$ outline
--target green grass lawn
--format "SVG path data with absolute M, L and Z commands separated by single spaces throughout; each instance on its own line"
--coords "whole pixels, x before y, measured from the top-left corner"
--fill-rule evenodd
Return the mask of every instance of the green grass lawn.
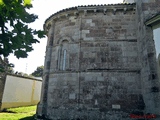
M 0 120 L 33 120 L 34 119 L 34 115 L 36 112 L 36 106 L 29 106 L 27 107 L 22 107 L 14 108 L 10 108 L 6 110 L 4 111 L 6 112 L 1 112 L 0 115 Z

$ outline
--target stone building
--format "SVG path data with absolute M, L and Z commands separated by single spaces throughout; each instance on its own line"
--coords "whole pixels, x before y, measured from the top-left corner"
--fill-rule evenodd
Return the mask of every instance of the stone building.
M 62 10 L 52 15 L 45 21 L 44 30 L 48 32 L 48 41 L 46 49 L 45 65 L 43 79 L 41 100 L 38 106 L 37 113 L 38 118 L 45 118 L 56 120 L 78 119 L 85 120 L 132 120 L 130 114 L 146 115 L 147 113 L 159 115 L 160 113 L 160 108 L 159 79 L 156 58 L 157 51 L 155 41 L 153 40 L 154 36 L 154 26 L 158 27 L 160 15 L 160 6 L 160 0 L 145 0 L 129 1 L 125 0 L 122 4 L 80 6 Z M 159 120 L 158 116 L 155 119 Z

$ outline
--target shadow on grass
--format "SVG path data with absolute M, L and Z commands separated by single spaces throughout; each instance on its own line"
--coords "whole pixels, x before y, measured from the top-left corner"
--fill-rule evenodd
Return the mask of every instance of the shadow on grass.
M 18 120 L 35 120 L 34 117 L 35 119 L 35 115 L 27 117 L 25 117 Z
M 2 112 L 7 113 L 18 113 L 16 112 L 5 109 L 3 109 Z

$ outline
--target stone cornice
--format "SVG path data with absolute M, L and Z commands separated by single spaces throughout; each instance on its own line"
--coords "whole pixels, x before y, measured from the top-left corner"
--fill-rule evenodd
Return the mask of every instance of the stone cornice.
M 126 4 L 122 3 L 123 4 L 117 4 L 101 5 L 96 5 L 80 6 L 74 7 L 66 9 L 64 9 L 52 15 L 48 18 L 46 20 L 44 24 L 44 30 L 48 31 L 47 30 L 48 26 L 52 26 L 50 25 L 55 21 L 66 18 L 67 17 L 71 16 L 75 16 L 75 17 L 79 15 L 80 13 L 84 13 L 82 14 L 87 15 L 88 12 L 91 13 L 93 12 L 95 15 L 100 12 L 103 13 L 104 13 L 104 15 L 108 12 L 113 12 L 111 13 L 116 14 L 117 11 L 120 11 L 124 13 L 125 15 L 126 11 L 131 11 L 135 10 L 136 4 L 134 3 L 130 4 Z

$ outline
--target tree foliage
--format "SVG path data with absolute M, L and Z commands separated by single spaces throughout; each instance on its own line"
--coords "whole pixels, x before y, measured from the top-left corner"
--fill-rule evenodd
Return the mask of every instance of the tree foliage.
M 44 66 L 41 66 L 37 67 L 37 68 L 31 75 L 35 76 L 36 77 L 42 77 L 44 68 Z
M 7 73 L 14 74 L 14 70 L 12 66 L 11 68 L 9 65 L 7 72 Z
M 37 15 L 31 14 L 26 11 L 26 10 L 31 8 L 33 6 L 30 4 L 31 0 L 0 0 L 0 55 L 2 55 L 5 57 L 6 57 L 11 53 L 12 53 L 18 58 L 25 58 L 28 56 L 28 52 L 29 52 L 33 50 L 32 44 L 34 43 L 38 43 L 39 41 L 33 36 L 38 36 L 38 38 L 40 38 L 44 37 L 44 31 L 38 30 L 34 30 L 28 27 L 28 23 L 29 24 L 35 21 L 38 17 Z
M 14 69 L 13 71 L 14 64 L 10 63 L 9 64 L 8 58 L 6 58 L 2 59 L 0 55 L 0 73 L 3 72 L 10 73 L 14 73 Z

